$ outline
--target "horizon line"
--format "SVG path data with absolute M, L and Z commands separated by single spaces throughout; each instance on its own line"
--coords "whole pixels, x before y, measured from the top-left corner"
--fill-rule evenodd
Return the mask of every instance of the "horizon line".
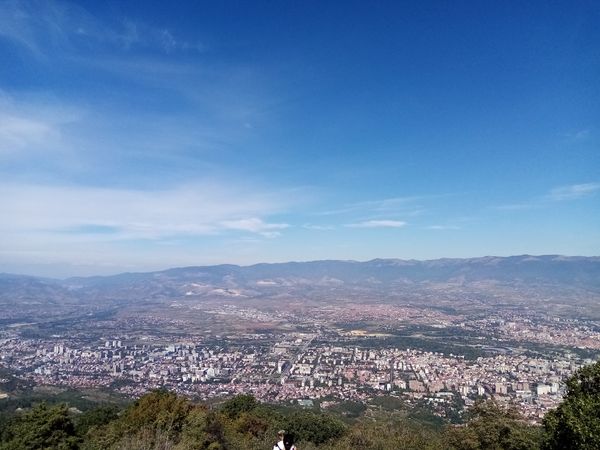
M 467 257 L 444 257 L 425 259 L 421 259 L 411 258 L 407 259 L 401 258 L 374 258 L 367 260 L 343 259 L 292 260 L 277 262 L 260 262 L 249 264 L 240 264 L 226 263 L 201 265 L 174 266 L 155 270 L 123 271 L 102 275 L 77 275 L 62 277 L 51 277 L 26 273 L 0 272 L 0 276 L 16 276 L 52 280 L 58 280 L 62 281 L 74 278 L 105 278 L 122 275 L 158 273 L 174 270 L 179 270 L 193 268 L 207 268 L 227 266 L 242 268 L 247 268 L 262 265 L 304 264 L 323 262 L 337 262 L 362 264 L 377 261 L 427 262 L 447 260 L 477 260 L 489 258 L 496 258 L 505 259 L 518 257 L 545 258 L 554 257 L 552 258 L 587 259 L 591 259 L 600 258 L 600 255 L 593 255 L 589 256 L 577 255 L 551 254 L 529 254 L 525 253 L 505 256 L 490 255 Z

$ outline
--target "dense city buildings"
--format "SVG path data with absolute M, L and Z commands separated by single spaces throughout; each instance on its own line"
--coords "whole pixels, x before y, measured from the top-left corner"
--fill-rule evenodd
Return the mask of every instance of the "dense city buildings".
M 19 396 L 18 383 L 30 390 L 47 386 L 119 393 L 133 399 L 154 388 L 166 388 L 197 399 L 219 399 L 239 393 L 250 393 L 264 401 L 335 409 L 349 403 L 366 408 L 395 403 L 428 408 L 436 414 L 460 423 L 462 411 L 481 397 L 515 405 L 530 421 L 537 422 L 564 397 L 564 381 L 580 367 L 600 358 L 600 259 L 594 258 L 525 255 L 505 258 L 494 257 L 424 261 L 385 260 L 266 264 L 244 267 L 229 265 L 171 269 L 159 272 L 58 280 L 6 275 L 0 277 L 0 396 Z
M 515 404 L 527 418 L 536 421 L 559 403 L 564 393 L 563 381 L 582 365 L 593 361 L 568 352 L 560 356 L 536 356 L 530 351 L 517 347 L 507 347 L 501 338 L 496 338 L 497 349 L 487 348 L 485 356 L 468 357 L 464 355 L 395 346 L 390 334 L 384 332 L 374 333 L 358 329 L 343 329 L 328 325 L 327 314 L 316 309 L 312 313 L 314 320 L 303 324 L 307 331 L 247 333 L 219 336 L 208 333 L 191 334 L 184 339 L 170 340 L 159 332 L 140 333 L 140 324 L 151 325 L 159 320 L 120 321 L 118 329 L 125 330 L 129 325 L 131 333 L 99 334 L 97 340 L 76 332 L 72 337 L 58 334 L 44 339 L 20 337 L 17 326 L 3 333 L 0 342 L 0 363 L 38 385 L 54 385 L 81 388 L 109 388 L 129 396 L 138 396 L 151 389 L 163 387 L 190 396 L 204 399 L 241 393 L 251 393 L 261 400 L 271 402 L 323 400 L 325 406 L 348 400 L 364 402 L 381 395 L 395 396 L 408 402 L 425 401 L 441 415 L 446 414 L 443 404 L 471 404 L 479 397 L 493 397 L 496 401 Z M 379 316 L 433 324 L 438 329 L 452 327 L 479 331 L 483 335 L 509 336 L 517 342 L 551 340 L 555 343 L 599 349 L 600 333 L 575 323 L 536 323 L 529 320 L 494 317 L 468 323 L 433 311 L 421 311 L 417 320 L 414 308 L 362 307 L 361 312 L 349 307 L 340 312 L 339 317 L 350 311 L 355 320 L 370 320 Z M 212 312 L 254 320 L 273 321 L 272 313 L 227 304 L 216 308 Z M 88 330 L 100 325 L 91 323 Z M 302 323 L 298 316 L 293 320 Z

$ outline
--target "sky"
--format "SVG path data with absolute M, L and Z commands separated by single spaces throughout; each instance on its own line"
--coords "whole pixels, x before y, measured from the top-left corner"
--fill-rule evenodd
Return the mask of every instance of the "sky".
M 374 258 L 424 259 L 525 254 L 600 255 L 600 4 L 596 1 L 512 2 L 196 1 L 0 1 L 0 271 L 55 277 L 155 270 L 179 266 L 338 259 L 367 260 Z

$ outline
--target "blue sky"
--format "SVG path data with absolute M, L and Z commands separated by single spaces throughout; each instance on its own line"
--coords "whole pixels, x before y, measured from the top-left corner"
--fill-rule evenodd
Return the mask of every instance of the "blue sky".
M 430 258 L 522 254 L 600 255 L 600 5 L 596 2 L 236 2 L 0 1 L 0 271 L 56 276 L 101 274 L 189 265 L 325 259 Z

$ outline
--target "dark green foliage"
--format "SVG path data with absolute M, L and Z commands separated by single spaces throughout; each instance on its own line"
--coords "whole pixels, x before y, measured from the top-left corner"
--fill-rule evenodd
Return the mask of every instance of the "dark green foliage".
M 388 411 L 398 411 L 406 409 L 406 405 L 404 401 L 396 397 L 390 396 L 380 396 L 373 398 L 371 404 L 378 407 L 383 410 Z
M 360 417 L 365 412 L 367 408 L 364 403 L 359 402 L 351 401 L 345 401 L 328 408 L 328 411 L 348 419 L 356 419 Z
M 440 417 L 434 414 L 429 409 L 424 407 L 417 406 L 409 411 L 408 418 L 412 419 L 414 422 L 425 425 L 440 430 L 444 427 L 444 420 Z
M 234 419 L 240 416 L 240 414 L 251 411 L 256 408 L 259 404 L 253 395 L 245 395 L 241 394 L 243 395 L 238 395 L 226 401 L 221 407 L 221 411 L 230 418 Z
M 224 423 L 218 413 L 201 408 L 195 408 L 189 415 L 183 430 L 181 442 L 178 448 L 185 449 L 195 449 L 202 450 L 206 449 L 215 450 L 228 448 L 225 436 L 225 428 Z
M 117 419 L 119 410 L 115 405 L 105 405 L 85 412 L 75 419 L 75 427 L 77 434 L 82 436 L 86 434 L 91 427 L 99 427 L 108 424 L 108 423 Z
M 300 411 L 292 414 L 285 419 L 283 427 L 286 431 L 294 436 L 298 441 L 309 441 L 319 445 L 333 439 L 337 439 L 345 433 L 347 426 L 341 421 L 329 415 L 322 414 L 318 414 L 308 411 Z
M 446 430 L 445 439 L 448 448 L 454 450 L 531 450 L 539 448 L 541 435 L 540 430 L 525 423 L 518 412 L 512 408 L 504 409 L 492 401 L 478 403 L 469 410 L 469 420 L 465 426 L 451 427 Z
M 56 449 L 65 450 L 78 448 L 78 439 L 76 435 L 74 425 L 70 417 L 67 406 L 63 404 L 51 407 L 43 403 L 36 406 L 31 410 L 15 416 L 4 429 L 0 446 L 2 450 Z
M 134 430 L 146 427 L 150 427 L 162 430 L 170 436 L 176 436 L 181 430 L 189 412 L 192 408 L 191 404 L 188 400 L 173 393 L 163 390 L 157 390 L 140 398 L 132 406 L 127 409 L 123 415 L 123 422 L 129 430 Z
M 237 419 L 235 423 L 235 430 L 240 433 L 245 435 L 247 434 L 255 437 L 259 437 L 265 434 L 265 432 L 269 429 L 270 425 L 269 421 L 265 418 L 252 414 L 246 413 L 242 413 Z
M 29 409 L 35 405 L 41 403 L 46 403 L 51 406 L 63 403 L 80 410 L 85 411 L 98 407 L 98 401 L 110 402 L 112 404 L 119 404 L 124 405 L 129 402 L 124 400 L 120 395 L 116 395 L 112 393 L 96 392 L 84 392 L 72 389 L 55 389 L 51 388 L 37 389 L 32 389 L 28 387 L 18 391 L 18 393 L 0 401 L 0 413 L 6 413 L 12 416 L 18 408 Z M 97 396 L 99 399 L 92 399 Z M 1 391 L 6 389 L 0 388 Z
M 188 400 L 173 393 L 163 390 L 157 390 L 140 398 L 124 411 L 121 416 L 104 427 L 91 428 L 88 432 L 85 447 L 95 449 L 122 448 L 137 448 L 136 445 L 143 443 L 151 448 L 158 446 L 163 446 L 173 445 L 178 441 L 189 414 L 194 407 Z
M 382 416 L 377 418 L 374 422 L 363 421 L 354 426 L 341 438 L 323 447 L 338 450 L 357 449 L 366 450 L 442 450 L 440 435 L 438 432 L 426 426 L 403 419 L 398 419 L 393 421 L 387 420 Z
M 455 424 L 462 423 L 463 419 L 464 419 L 463 414 L 465 405 L 464 401 L 458 393 L 454 393 L 452 400 L 450 404 L 444 405 L 444 410 L 446 419 L 451 423 Z
M 548 413 L 544 420 L 545 436 L 543 449 L 551 450 L 568 448 L 585 450 L 600 449 L 600 361 L 581 369 L 567 381 L 567 395 L 557 409 Z
M 25 413 L 13 415 L 4 426 L 0 441 L 0 450 L 42 449 L 125 450 L 260 450 L 272 448 L 278 429 L 284 429 L 294 437 L 300 450 L 330 449 L 337 450 L 355 449 L 368 450 L 469 450 L 488 449 L 527 450 L 539 448 L 539 428 L 527 425 L 514 410 L 504 409 L 491 402 L 477 404 L 470 412 L 466 426 L 447 428 L 443 434 L 428 414 L 424 415 L 424 407 L 402 405 L 402 411 L 369 411 L 359 419 L 345 423 L 336 416 L 303 409 L 260 404 L 254 397 L 247 395 L 237 396 L 216 407 L 197 404 L 167 391 L 160 390 L 145 395 L 120 412 L 115 408 L 103 406 L 72 417 L 65 405 L 51 407 L 42 404 Z M 583 381 L 572 387 L 571 392 L 591 390 L 587 381 Z M 382 406 L 389 404 L 384 398 Z M 428 420 L 414 419 L 418 416 Z

